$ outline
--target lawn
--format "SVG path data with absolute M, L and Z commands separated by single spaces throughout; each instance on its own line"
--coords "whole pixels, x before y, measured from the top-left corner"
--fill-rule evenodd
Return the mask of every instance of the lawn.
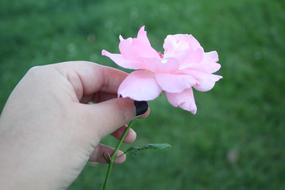
M 277 0 L 238 0 L 234 1 L 224 0 L 163 0 L 144 0 L 140 1 L 126 0 L 119 1 L 102 0 L 26 0 L 18 1 L 0 0 L 0 108 L 2 108 L 9 94 L 20 79 L 31 66 L 60 62 L 70 60 L 87 60 L 116 67 L 114 63 L 100 55 L 102 48 L 117 52 L 118 35 L 134 36 L 141 25 L 145 25 L 154 47 L 161 51 L 163 40 L 167 34 L 180 33 L 191 33 L 200 41 L 206 51 L 218 50 L 222 67 L 220 74 L 224 77 L 210 93 L 195 92 L 198 109 L 197 116 L 171 107 L 163 96 L 150 103 L 152 114 L 148 119 L 135 122 L 134 127 L 138 133 L 137 145 L 148 143 L 169 143 L 173 148 L 162 151 L 147 151 L 134 156 L 129 156 L 126 164 L 115 166 L 111 178 L 110 189 L 122 190 L 129 189 L 144 190 L 186 189 L 197 190 L 207 189 L 220 190 L 226 189 L 253 190 L 268 189 L 272 190 L 285 189 L 285 118 L 285 55 L 285 1 Z M 88 164 L 83 172 L 69 189 L 73 190 L 86 189 L 100 189 L 105 174 L 106 166 L 100 165 L 94 167 Z M 109 136 L 104 142 L 113 145 L 117 142 Z

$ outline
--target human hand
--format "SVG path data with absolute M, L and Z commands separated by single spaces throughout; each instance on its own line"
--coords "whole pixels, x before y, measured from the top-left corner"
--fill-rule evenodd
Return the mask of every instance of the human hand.
M 123 132 L 125 124 L 137 117 L 146 117 L 150 112 L 146 102 L 134 102 L 129 99 L 117 98 L 117 90 L 119 85 L 128 74 L 112 68 L 102 66 L 88 62 L 78 61 L 35 67 L 29 70 L 13 91 L 4 108 L 0 120 L 0 186 L 2 190 L 24 189 L 51 190 L 66 189 L 75 179 L 88 161 L 106 163 L 105 155 L 112 155 L 113 149 L 99 143 L 102 138 L 111 133 L 118 139 Z M 133 142 L 137 134 L 131 129 L 125 141 L 129 143 Z M 116 162 L 121 163 L 125 160 L 125 156 L 120 151 Z M 95 104 L 88 103 L 95 102 Z

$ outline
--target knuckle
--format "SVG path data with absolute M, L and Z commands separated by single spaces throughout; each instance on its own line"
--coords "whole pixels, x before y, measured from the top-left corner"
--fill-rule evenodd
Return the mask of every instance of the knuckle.
M 33 77 L 37 77 L 41 76 L 43 72 L 47 69 L 48 66 L 34 66 L 32 67 L 28 70 L 26 75 Z
M 41 66 L 34 66 L 30 68 L 27 73 L 30 74 L 34 74 L 38 72 L 41 68 Z

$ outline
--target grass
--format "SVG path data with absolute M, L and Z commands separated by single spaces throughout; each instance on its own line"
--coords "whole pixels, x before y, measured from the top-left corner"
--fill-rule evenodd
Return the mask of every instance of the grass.
M 89 0 L 29 0 L 15 1 L 1 0 L 0 5 L 0 107 L 2 108 L 9 94 L 30 66 L 73 60 L 88 60 L 116 67 L 113 63 L 99 54 L 102 48 L 117 52 L 118 35 L 134 36 L 141 25 L 146 25 L 151 40 L 155 48 L 160 50 L 165 36 L 171 33 L 191 33 L 196 36 L 207 51 L 215 50 L 219 52 L 222 68 L 220 72 L 225 78 L 217 84 L 214 90 L 208 93 L 195 93 L 199 113 L 195 117 L 188 113 L 171 107 L 163 97 L 151 103 L 152 115 L 144 121 L 138 121 L 134 124 L 139 136 L 136 144 L 168 142 L 173 146 L 170 150 L 158 152 L 149 151 L 130 158 L 125 164 L 115 167 L 111 179 L 110 189 L 190 189 L 194 190 L 207 189 L 273 189 L 285 189 L 285 154 L 284 150 L 285 140 L 285 103 L 284 98 L 285 90 L 285 44 L 285 2 L 278 0 L 239 0 L 235 1 L 221 0 L 214 1 L 206 0 L 182 0 L 178 1 L 166 0 L 162 1 L 156 0 L 133 1 Z M 106 166 L 92 167 L 88 165 L 69 190 L 87 189 L 99 189 L 104 177 Z M 108 144 L 116 143 L 111 137 L 104 140 Z

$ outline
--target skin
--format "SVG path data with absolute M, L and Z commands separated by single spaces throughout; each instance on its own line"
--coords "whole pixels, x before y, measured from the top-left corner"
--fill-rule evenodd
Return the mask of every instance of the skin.
M 135 118 L 135 107 L 132 100 L 124 98 L 117 98 L 117 88 L 128 73 L 89 62 L 77 61 L 35 67 L 31 68 L 14 89 L 9 98 L 2 112 L 0 120 L 0 179 L 1 189 L 7 189 L 12 190 L 16 189 L 29 190 L 33 189 L 42 190 L 56 190 L 65 189 L 74 181 L 88 161 L 95 163 L 106 163 L 105 157 L 113 152 L 112 148 L 99 143 L 106 136 L 111 134 L 116 138 L 120 138 L 126 124 Z M 130 143 L 135 140 L 136 134 L 134 130 L 130 130 L 125 142 Z M 122 163 L 127 158 L 120 152 L 115 163 Z M 145 118 L 150 113 L 149 109 L 145 114 L 138 117 Z

